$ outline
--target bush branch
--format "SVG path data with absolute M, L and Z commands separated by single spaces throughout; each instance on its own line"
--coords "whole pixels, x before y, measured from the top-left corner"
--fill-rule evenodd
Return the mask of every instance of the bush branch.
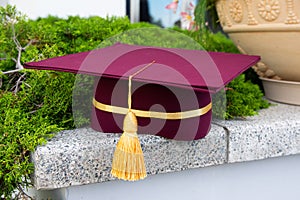
M 22 82 L 22 79 L 25 77 L 26 73 L 25 73 L 19 77 L 15 85 L 14 93 L 16 94 L 19 90 L 19 86 Z
M 2 74 L 6 74 L 15 73 L 20 71 L 23 69 L 16 69 L 14 70 L 6 71 L 4 72 L 0 71 Z

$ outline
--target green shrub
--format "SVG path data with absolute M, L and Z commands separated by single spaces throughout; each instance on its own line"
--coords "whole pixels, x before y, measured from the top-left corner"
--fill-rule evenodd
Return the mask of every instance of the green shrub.
M 41 115 L 24 111 L 24 106 L 22 102 L 31 97 L 25 96 L 28 94 L 24 94 L 15 95 L 10 92 L 1 92 L 0 95 L 0 165 L 0 192 L 1 198 L 7 199 L 11 199 L 12 192 L 17 188 L 27 186 L 31 184 L 30 181 L 29 176 L 33 171 L 33 166 L 29 159 L 29 153 L 34 150 L 37 145 L 45 144 L 47 138 L 53 136 L 49 134 L 60 130 L 57 125 L 50 123 L 47 117 L 42 117 Z
M 270 106 L 269 105 L 268 101 L 264 100 L 263 97 L 263 93 L 260 91 L 259 86 L 245 80 L 245 76 L 246 75 L 242 74 L 227 85 L 226 98 L 227 96 L 227 104 L 225 116 L 226 119 L 231 118 L 238 116 L 242 117 L 249 116 L 257 114 L 257 111 L 263 108 L 267 108 Z
M 43 144 L 56 132 L 60 130 L 74 128 L 72 109 L 72 96 L 75 74 L 44 71 L 27 70 L 20 72 L 7 75 L 0 75 L 0 192 L 0 199 L 12 199 L 15 188 L 22 194 L 22 187 L 33 185 L 30 181 L 30 175 L 33 171 L 33 166 L 30 162 L 29 152 L 33 151 L 36 146 Z M 18 12 L 11 5 L 5 8 L 1 7 L 0 10 L 1 29 L 0 34 L 0 54 L 1 58 L 0 67 L 0 71 L 14 70 L 15 64 L 11 58 L 17 58 L 18 51 L 12 39 L 13 35 L 12 29 L 14 29 L 21 46 L 24 47 L 32 40 L 32 44 L 22 54 L 21 61 L 22 63 L 34 60 L 38 60 L 83 51 L 91 50 L 97 47 L 103 40 L 129 28 L 144 26 L 150 26 L 147 24 L 140 24 L 131 25 L 127 18 L 109 18 L 105 19 L 98 17 L 84 18 L 74 17 L 70 17 L 66 20 L 51 16 L 35 20 L 28 20 Z M 9 24 L 8 18 L 15 18 L 17 23 Z M 83 118 L 82 123 L 86 123 Z

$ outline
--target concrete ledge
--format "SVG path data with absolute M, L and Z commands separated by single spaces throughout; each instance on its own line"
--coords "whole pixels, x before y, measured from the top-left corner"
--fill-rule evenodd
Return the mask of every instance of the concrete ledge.
M 149 175 L 186 170 L 187 169 L 205 167 L 215 165 L 253 160 L 263 159 L 272 157 L 296 154 L 300 153 L 300 107 L 280 104 L 278 104 L 266 110 L 262 110 L 258 116 L 251 117 L 242 120 L 220 121 L 214 121 L 218 125 L 213 124 L 210 132 L 205 139 L 189 142 L 181 142 L 169 140 L 155 136 L 140 135 L 140 139 L 145 157 L 147 171 Z M 32 154 L 32 158 L 35 168 L 35 172 L 33 178 L 36 189 L 45 189 L 49 190 L 59 188 L 78 185 L 82 185 L 113 180 L 110 174 L 111 161 L 114 148 L 119 137 L 119 134 L 108 134 L 96 132 L 89 128 L 78 129 L 60 132 L 44 146 L 40 146 Z
M 259 115 L 242 120 L 231 120 L 219 122 L 227 128 L 230 133 L 229 142 L 229 163 L 256 160 L 281 156 L 292 155 L 300 153 L 300 106 L 296 106 L 281 104 L 274 104 L 274 105 L 267 109 L 260 111 Z
M 115 179 L 110 174 L 113 151 L 120 136 L 119 134 L 110 134 L 97 132 L 89 128 L 78 129 L 60 132 L 44 146 L 39 146 L 32 155 L 32 159 L 35 167 L 34 182 L 36 189 L 51 189 L 102 182 Z M 168 140 L 157 136 L 143 135 L 139 136 L 144 153 L 147 171 L 149 175 L 163 173 L 179 171 L 187 169 L 222 164 L 226 162 L 226 154 L 227 150 L 226 141 L 226 133 L 222 127 L 213 126 L 211 132 L 205 139 L 196 141 L 186 142 Z

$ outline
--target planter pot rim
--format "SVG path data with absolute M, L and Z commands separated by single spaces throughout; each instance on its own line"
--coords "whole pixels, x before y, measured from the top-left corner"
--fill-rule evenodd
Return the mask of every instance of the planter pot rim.
M 259 77 L 261 80 L 266 81 L 277 83 L 280 83 L 292 85 L 299 85 L 300 88 L 300 82 L 296 81 L 281 80 L 270 79 L 270 78 Z
M 269 99 L 279 102 L 289 104 L 295 105 L 299 105 L 300 107 L 300 82 L 292 81 L 281 80 L 277 80 L 259 77 L 262 80 L 265 91 L 265 96 Z

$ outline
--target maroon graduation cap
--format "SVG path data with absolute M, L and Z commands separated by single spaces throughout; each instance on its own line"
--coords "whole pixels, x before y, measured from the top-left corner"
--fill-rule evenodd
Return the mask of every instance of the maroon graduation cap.
M 118 43 L 111 46 L 87 52 L 78 53 L 35 62 L 25 63 L 25 68 L 62 71 L 66 72 L 86 74 L 98 77 L 95 84 L 91 122 L 91 127 L 99 132 L 118 133 L 122 132 L 123 119 L 129 110 L 136 116 L 139 127 L 138 132 L 144 134 L 151 134 L 177 140 L 196 140 L 206 136 L 210 128 L 212 113 L 211 93 L 217 92 L 237 76 L 259 61 L 260 57 L 246 55 L 195 50 L 132 45 Z M 135 176 L 125 175 L 125 180 L 135 180 Z M 124 121 L 124 130 L 133 131 L 131 125 L 126 126 Z M 131 120 L 132 116 L 127 115 L 125 119 Z

